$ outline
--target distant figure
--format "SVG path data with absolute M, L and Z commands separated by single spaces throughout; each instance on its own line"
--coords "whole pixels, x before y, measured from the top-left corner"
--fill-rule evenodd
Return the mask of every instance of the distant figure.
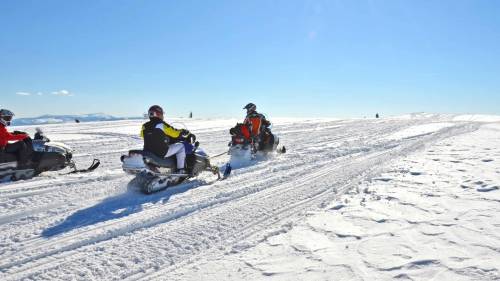
M 80 120 L 79 119 L 75 119 L 76 124 L 77 123 L 80 123 Z
M 191 112 L 190 111 L 189 118 L 193 118 L 193 113 Z
M 375 118 L 379 119 L 377 118 L 379 118 L 379 114 L 377 113 L 376 112 Z

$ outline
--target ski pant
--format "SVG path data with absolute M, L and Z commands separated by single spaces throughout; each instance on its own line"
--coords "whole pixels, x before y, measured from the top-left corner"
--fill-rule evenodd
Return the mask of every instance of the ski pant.
M 7 144 L 4 149 L 4 152 L 9 153 L 16 154 L 19 165 L 22 166 L 26 164 L 27 161 L 31 159 L 33 153 L 33 149 L 31 139 L 27 138 L 27 139 L 13 143 Z
M 185 147 L 183 143 L 175 143 L 171 145 L 170 145 L 166 155 L 165 154 L 165 158 L 172 157 L 170 156 L 176 155 L 177 161 L 177 169 L 184 169 L 185 165 L 185 160 L 186 156 Z

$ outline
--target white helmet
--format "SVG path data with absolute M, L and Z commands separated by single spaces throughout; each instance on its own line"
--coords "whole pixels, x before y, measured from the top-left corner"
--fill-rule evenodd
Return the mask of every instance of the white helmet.
M 9 126 L 14 116 L 14 114 L 12 111 L 5 109 L 1 109 L 0 112 L 0 124 L 1 124 L 5 126 Z

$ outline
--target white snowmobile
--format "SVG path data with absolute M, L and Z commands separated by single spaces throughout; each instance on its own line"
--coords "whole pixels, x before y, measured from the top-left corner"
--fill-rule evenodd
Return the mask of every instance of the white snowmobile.
M 33 140 L 32 143 L 33 149 L 33 153 L 31 161 L 27 167 L 19 168 L 19 164 L 16 155 L 4 152 L 0 152 L 0 181 L 10 181 L 29 179 L 42 173 L 48 171 L 57 171 L 69 167 L 73 170 L 69 173 L 89 172 L 95 170 L 100 165 L 100 161 L 98 159 L 94 159 L 94 161 L 90 167 L 86 169 L 78 170 L 72 158 L 73 152 L 71 148 L 61 143 L 53 142 L 49 142 L 42 140 Z
M 219 168 L 210 164 L 210 158 L 199 146 L 199 142 L 195 142 L 193 152 L 186 155 L 186 174 L 176 174 L 176 160 L 175 155 L 168 158 L 163 158 L 145 150 L 130 150 L 128 155 L 121 155 L 122 167 L 125 172 L 136 176 L 130 184 L 138 187 L 144 194 L 149 194 L 163 190 L 169 187 L 177 185 L 190 178 L 198 176 L 202 171 L 210 171 L 220 179 Z

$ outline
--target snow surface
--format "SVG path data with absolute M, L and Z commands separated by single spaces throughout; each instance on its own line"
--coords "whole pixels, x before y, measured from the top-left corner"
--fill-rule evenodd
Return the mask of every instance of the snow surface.
M 68 175 L 52 172 L 31 180 L 0 184 L 0 280 L 394 280 L 498 280 L 500 264 L 500 123 L 454 116 L 434 115 L 410 115 L 411 118 L 361 119 L 356 120 L 274 119 L 274 129 L 289 151 L 235 170 L 228 180 L 218 181 L 209 172 L 187 183 L 149 196 L 137 193 L 127 186 L 132 177 L 121 172 L 119 157 L 130 149 L 142 147 L 138 136 L 141 120 L 133 120 L 44 126 L 46 134 L 54 141 L 63 141 L 75 150 L 75 160 L 79 166 L 88 165 L 94 157 L 101 159 L 102 166 L 93 173 Z M 195 132 L 207 153 L 214 155 L 227 151 L 228 130 L 237 120 L 224 119 L 202 120 L 178 119 L 172 121 Z M 212 161 L 222 166 L 229 158 L 225 155 Z M 34 126 L 17 128 L 33 132 Z
M 406 129 L 404 129 L 393 134 L 389 136 L 388 135 L 388 139 L 395 139 L 393 140 L 402 139 L 416 137 L 418 137 L 429 134 L 434 133 L 444 128 L 453 126 L 456 124 L 452 123 L 445 123 L 439 122 L 437 123 L 432 123 L 412 126 Z

